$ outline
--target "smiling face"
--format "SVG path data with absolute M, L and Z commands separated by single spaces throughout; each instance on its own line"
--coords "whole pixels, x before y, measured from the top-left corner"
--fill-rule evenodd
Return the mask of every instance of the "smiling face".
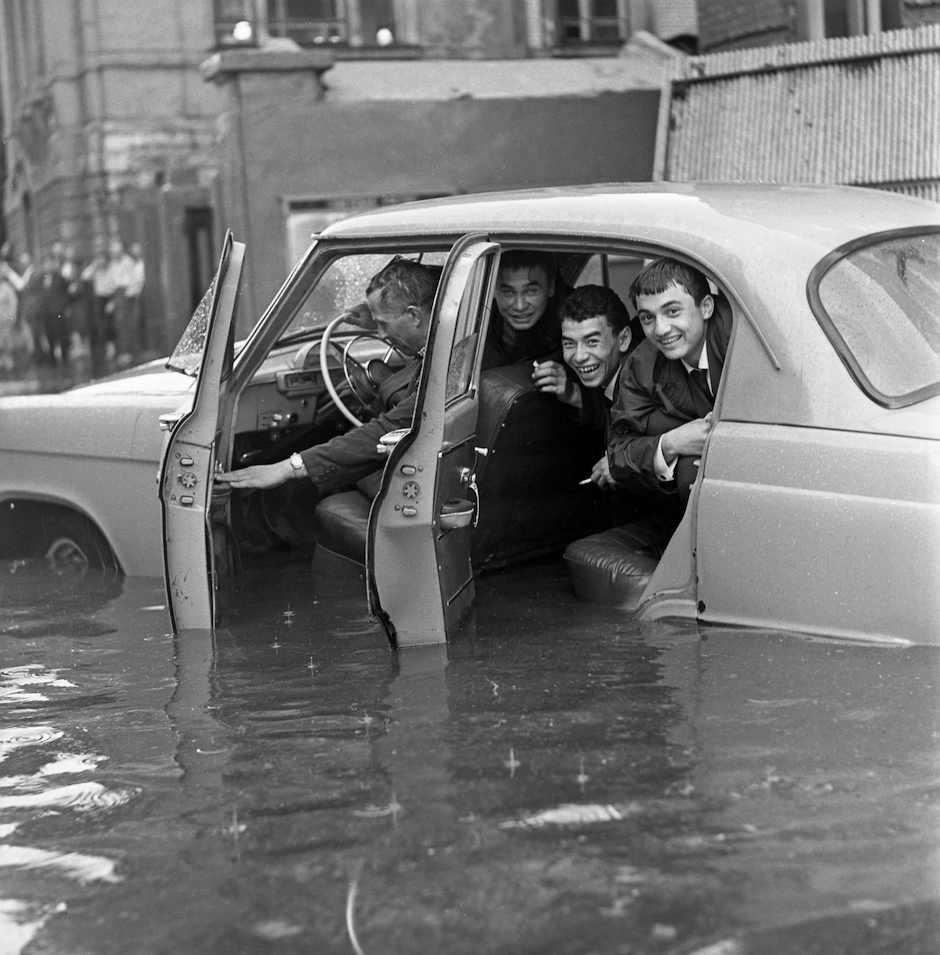
M 554 282 L 540 266 L 535 268 L 500 269 L 495 295 L 497 307 L 504 320 L 517 331 L 532 329 L 545 313 L 550 298 L 554 292 Z
M 692 296 L 684 287 L 674 283 L 663 292 L 652 295 L 638 295 L 636 303 L 639 318 L 645 337 L 669 359 L 680 359 L 693 366 L 697 365 L 705 340 L 706 327 L 714 308 L 714 302 L 711 295 L 705 295 L 697 306 Z
M 564 361 L 575 371 L 583 385 L 590 388 L 605 387 L 610 382 L 620 365 L 622 355 L 629 347 L 631 335 L 628 327 L 618 333 L 612 327 L 605 316 L 597 316 L 581 321 L 574 321 L 565 317 L 562 323 L 562 344 Z

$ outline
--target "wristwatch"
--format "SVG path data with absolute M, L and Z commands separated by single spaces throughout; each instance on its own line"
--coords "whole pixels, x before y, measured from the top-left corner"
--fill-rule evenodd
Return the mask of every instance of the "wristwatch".
M 302 458 L 300 454 L 295 452 L 290 455 L 289 462 L 294 472 L 295 477 L 301 477 L 305 476 L 306 472 L 305 466 Z

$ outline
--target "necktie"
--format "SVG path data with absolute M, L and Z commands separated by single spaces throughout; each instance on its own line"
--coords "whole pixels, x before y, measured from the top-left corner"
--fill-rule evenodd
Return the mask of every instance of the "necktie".
M 705 369 L 698 368 L 690 371 L 690 376 L 694 384 L 698 387 L 701 392 L 711 400 L 713 396 L 712 395 L 708 385 L 707 372 Z
M 691 394 L 696 411 L 699 416 L 703 417 L 713 410 L 714 401 L 707 382 L 707 372 L 702 369 L 694 369 L 689 372 Z
M 516 338 L 516 331 L 508 322 L 504 324 L 502 335 L 502 342 L 503 348 L 507 355 L 511 352 L 513 346 Z

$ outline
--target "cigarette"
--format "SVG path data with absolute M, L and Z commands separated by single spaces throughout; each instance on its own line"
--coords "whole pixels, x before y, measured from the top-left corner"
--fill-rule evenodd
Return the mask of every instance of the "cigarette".
M 579 485 L 584 485 L 588 484 L 592 482 L 592 479 L 593 478 L 589 477 L 579 481 Z
M 539 363 L 537 360 L 533 360 L 533 369 L 538 370 Z

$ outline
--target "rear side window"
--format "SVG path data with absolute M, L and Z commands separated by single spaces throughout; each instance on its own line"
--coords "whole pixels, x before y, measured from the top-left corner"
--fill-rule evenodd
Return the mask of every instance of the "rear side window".
M 810 276 L 808 291 L 811 307 L 856 380 L 871 398 L 885 407 L 904 407 L 940 393 L 940 230 L 909 229 L 869 236 L 836 250 L 820 262 Z

